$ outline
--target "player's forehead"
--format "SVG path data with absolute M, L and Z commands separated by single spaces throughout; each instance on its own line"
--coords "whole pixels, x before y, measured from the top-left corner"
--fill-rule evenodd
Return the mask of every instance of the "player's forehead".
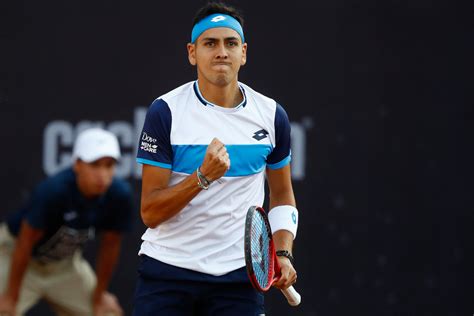
M 210 38 L 218 40 L 225 40 L 231 38 L 235 38 L 240 40 L 240 36 L 235 30 L 228 28 L 224 27 L 221 27 L 217 28 L 212 28 L 205 31 L 199 36 L 198 41 L 200 41 L 206 39 L 210 39 Z

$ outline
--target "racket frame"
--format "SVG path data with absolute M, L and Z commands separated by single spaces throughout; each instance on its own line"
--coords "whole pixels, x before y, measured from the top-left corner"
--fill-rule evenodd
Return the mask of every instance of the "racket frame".
M 267 215 L 262 207 L 255 206 L 251 206 L 248 211 L 246 217 L 245 236 L 250 236 L 253 223 L 253 213 L 256 212 L 260 213 L 265 225 L 266 230 L 268 234 L 269 241 L 268 258 L 270 258 L 269 263 L 269 269 L 267 287 L 262 287 L 257 280 L 253 266 L 251 252 L 251 238 L 245 238 L 245 258 L 247 270 L 248 275 L 251 282 L 254 287 L 261 292 L 265 292 L 269 290 L 274 282 L 280 277 L 280 273 L 281 269 L 276 256 L 276 252 L 274 244 L 273 239 L 271 228 Z
M 261 292 L 265 292 L 269 290 L 274 282 L 281 276 L 281 268 L 277 259 L 271 228 L 267 215 L 262 207 L 255 206 L 251 206 L 247 212 L 245 225 L 244 248 L 246 266 L 248 275 L 252 285 L 255 289 Z M 253 267 L 251 251 L 251 238 L 247 237 L 251 235 L 253 217 L 255 212 L 259 212 L 263 219 L 268 233 L 269 241 L 269 264 L 268 283 L 266 287 L 262 288 L 257 280 Z M 301 302 L 301 295 L 295 290 L 293 286 L 290 286 L 289 288 L 281 290 L 288 302 L 292 306 L 298 306 Z

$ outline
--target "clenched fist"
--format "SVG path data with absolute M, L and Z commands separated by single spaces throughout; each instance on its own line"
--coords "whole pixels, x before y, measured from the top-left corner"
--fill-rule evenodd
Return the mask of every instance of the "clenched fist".
M 206 152 L 203 163 L 200 168 L 200 170 L 203 176 L 210 181 L 214 181 L 222 177 L 230 168 L 230 160 L 229 155 L 225 146 L 218 138 L 214 138 L 208 146 Z

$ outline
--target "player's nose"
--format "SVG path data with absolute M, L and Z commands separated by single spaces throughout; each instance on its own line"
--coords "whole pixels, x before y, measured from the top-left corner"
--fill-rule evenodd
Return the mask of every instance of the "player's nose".
M 222 58 L 224 59 L 228 57 L 228 53 L 227 51 L 224 43 L 220 43 L 218 46 L 216 56 L 216 58 L 222 59 Z
M 99 170 L 97 172 L 97 176 L 98 180 L 102 183 L 107 183 L 113 175 L 108 168 L 99 168 Z

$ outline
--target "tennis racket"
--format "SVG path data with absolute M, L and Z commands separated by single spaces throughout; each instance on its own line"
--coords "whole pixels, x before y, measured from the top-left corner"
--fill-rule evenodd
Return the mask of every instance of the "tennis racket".
M 248 209 L 246 217 L 244 241 L 245 243 L 245 258 L 247 271 L 251 282 L 255 289 L 261 292 L 267 292 L 274 282 L 280 278 L 280 267 L 276 256 L 271 229 L 269 222 L 268 217 L 262 207 L 252 206 Z M 301 301 L 301 296 L 291 285 L 288 289 L 281 290 L 290 305 L 295 306 L 299 305 Z

